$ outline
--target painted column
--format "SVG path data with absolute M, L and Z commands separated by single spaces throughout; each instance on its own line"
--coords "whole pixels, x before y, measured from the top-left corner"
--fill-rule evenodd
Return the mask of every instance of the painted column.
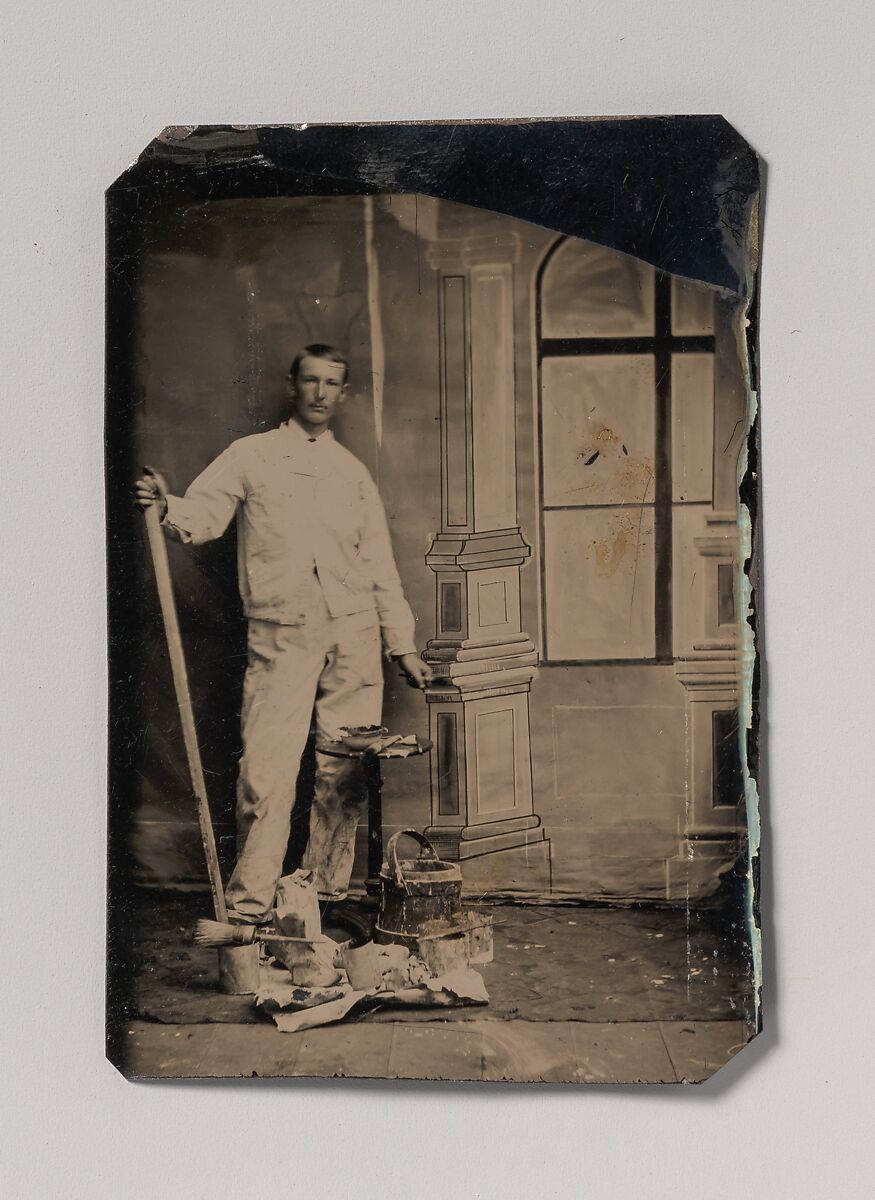
M 441 528 L 425 559 L 436 578 L 437 634 L 423 653 L 436 678 L 426 692 L 433 749 L 431 773 L 431 824 L 427 833 L 443 857 L 462 861 L 465 879 L 510 892 L 518 885 L 549 887 L 549 842 L 533 808 L 528 695 L 538 664 L 533 640 L 521 629 L 520 572 L 532 555 L 518 524 L 516 479 L 513 288 L 513 266 L 519 253 L 518 239 L 489 237 L 439 242 L 432 246 L 428 261 L 440 273 L 441 429 L 442 497 Z
M 675 672 L 686 693 L 687 755 L 687 816 L 677 860 L 668 864 L 670 890 L 677 894 L 706 896 L 716 889 L 723 874 L 737 861 L 746 827 L 739 721 L 739 699 L 743 669 L 740 630 L 745 618 L 740 606 L 741 584 L 738 525 L 738 458 L 747 430 L 747 395 L 729 306 L 715 300 L 713 310 L 715 345 L 712 413 L 702 412 L 712 423 L 711 471 L 704 497 L 711 503 L 690 512 L 684 544 L 676 549 L 675 590 L 682 603 L 676 604 Z
M 731 864 L 737 852 L 737 840 L 744 827 L 742 783 L 734 768 L 737 760 L 740 665 L 737 604 L 739 578 L 737 517 L 734 512 L 706 512 L 704 533 L 692 540 L 698 558 L 696 573 L 701 577 L 699 626 L 694 643 L 676 658 L 675 671 L 686 692 L 688 711 L 688 818 L 685 832 L 684 871 L 701 858 L 707 876 L 706 862 Z

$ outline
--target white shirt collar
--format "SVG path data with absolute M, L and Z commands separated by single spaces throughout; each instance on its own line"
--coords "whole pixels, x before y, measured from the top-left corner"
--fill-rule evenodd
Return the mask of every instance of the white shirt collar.
M 294 438 L 297 442 L 312 444 L 319 444 L 325 442 L 330 443 L 334 441 L 334 437 L 332 432 L 329 428 L 315 438 L 309 435 L 297 421 L 291 418 L 281 424 L 279 428 Z

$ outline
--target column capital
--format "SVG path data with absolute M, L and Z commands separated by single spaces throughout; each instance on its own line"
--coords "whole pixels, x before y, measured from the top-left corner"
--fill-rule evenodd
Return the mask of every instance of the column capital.
M 701 556 L 737 561 L 738 535 L 737 515 L 733 513 L 712 513 L 705 517 L 706 531 L 704 535 L 695 537 L 693 543 Z
M 434 535 L 431 546 L 426 556 L 426 563 L 433 569 L 456 567 L 463 571 L 476 571 L 494 567 L 521 566 L 531 555 L 531 548 L 523 537 L 518 526 L 505 530 L 497 530 L 478 533 L 464 533 L 444 532 Z
M 515 232 L 497 237 L 486 236 L 440 239 L 430 244 L 427 253 L 427 262 L 434 270 L 449 273 L 467 271 L 482 265 L 496 266 L 504 264 L 513 264 L 519 261 L 521 244 L 519 236 Z
M 732 643 L 715 643 L 700 643 L 695 646 L 694 653 L 678 658 L 675 664 L 675 674 L 692 701 L 719 699 L 733 705 L 737 700 L 740 678 L 740 669 L 737 650 Z

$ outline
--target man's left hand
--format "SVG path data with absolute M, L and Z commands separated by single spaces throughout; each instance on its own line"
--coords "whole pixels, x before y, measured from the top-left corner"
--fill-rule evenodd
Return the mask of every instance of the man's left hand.
M 421 690 L 425 688 L 432 680 L 433 676 L 430 667 L 415 653 L 398 656 L 396 660 L 409 685 Z

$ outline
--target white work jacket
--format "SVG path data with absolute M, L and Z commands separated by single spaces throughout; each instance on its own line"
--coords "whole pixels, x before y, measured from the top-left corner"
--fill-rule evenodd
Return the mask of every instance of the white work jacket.
M 246 616 L 296 626 L 306 622 L 315 571 L 332 618 L 376 609 L 387 654 L 399 655 L 415 652 L 413 615 L 405 599 L 394 559 L 384 511 L 376 486 L 364 465 L 334 439 L 329 430 L 312 440 L 297 422 L 290 421 L 271 431 L 242 438 L 229 445 L 193 482 L 183 497 L 169 496 L 164 525 L 181 541 L 198 544 L 221 536 L 236 513 L 238 532 L 238 578 Z

